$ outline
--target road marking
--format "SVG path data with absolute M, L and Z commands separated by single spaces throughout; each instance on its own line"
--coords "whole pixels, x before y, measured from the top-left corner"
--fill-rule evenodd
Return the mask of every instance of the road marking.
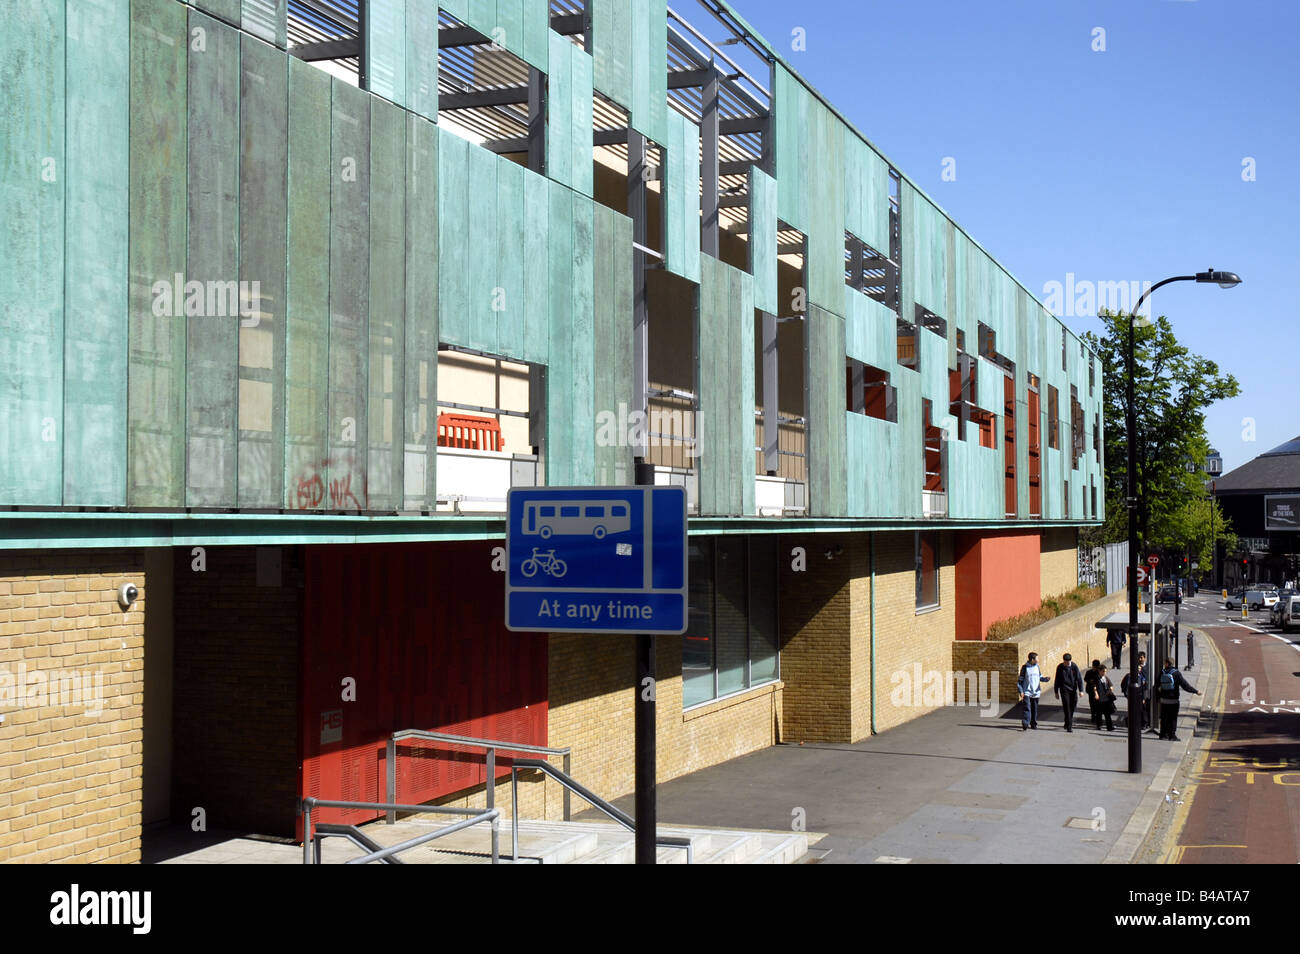
M 1202 744 L 1189 777 L 1202 772 L 1206 769 L 1214 745 L 1218 740 L 1226 696 L 1226 686 L 1229 674 L 1226 660 L 1218 649 L 1212 637 L 1205 640 L 1216 660 L 1219 672 L 1210 709 L 1213 714 L 1212 725 L 1208 736 Z M 1176 805 L 1164 843 L 1171 839 L 1174 846 L 1164 854 L 1165 863 L 1180 864 L 1184 849 L 1176 843 L 1189 818 L 1199 785 L 1193 783 L 1186 786 L 1181 804 Z
M 1227 620 L 1231 624 L 1248 630 L 1249 631 L 1260 634 L 1265 634 L 1263 630 L 1260 630 L 1232 620 Z
M 911 862 L 911 858 L 896 856 L 879 856 L 874 862 L 878 864 L 907 864 Z
M 1292 648 L 1300 652 L 1300 645 L 1294 642 L 1285 636 L 1271 633 L 1269 635 L 1283 642 Z

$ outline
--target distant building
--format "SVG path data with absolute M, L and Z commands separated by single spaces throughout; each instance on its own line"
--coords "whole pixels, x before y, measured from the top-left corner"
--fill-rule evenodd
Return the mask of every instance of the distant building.
M 1300 575 L 1300 439 L 1299 435 L 1215 480 L 1214 494 L 1223 512 L 1230 520 L 1239 540 L 1237 552 L 1221 554 L 1225 586 L 1243 582 L 1282 582 Z

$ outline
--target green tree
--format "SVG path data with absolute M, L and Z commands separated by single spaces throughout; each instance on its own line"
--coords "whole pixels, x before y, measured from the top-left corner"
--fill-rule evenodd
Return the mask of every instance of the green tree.
M 1201 470 L 1209 450 L 1205 429 L 1205 410 L 1215 402 L 1237 396 L 1240 387 L 1234 377 L 1222 374 L 1215 362 L 1192 353 L 1177 341 L 1170 322 L 1163 315 L 1151 320 L 1140 315 L 1133 324 L 1135 365 L 1137 520 L 1140 546 L 1159 545 L 1180 549 L 1204 538 L 1207 559 L 1209 543 L 1209 509 L 1198 510 L 1206 495 Z M 1129 435 L 1126 428 L 1126 353 L 1129 318 L 1103 310 L 1100 315 L 1105 331 L 1100 337 L 1090 331 L 1082 336 L 1100 357 L 1102 368 L 1107 518 L 1103 533 L 1106 540 L 1126 540 L 1128 513 L 1125 503 Z M 1216 532 L 1222 518 L 1216 507 Z M 1231 533 L 1225 522 L 1223 533 Z

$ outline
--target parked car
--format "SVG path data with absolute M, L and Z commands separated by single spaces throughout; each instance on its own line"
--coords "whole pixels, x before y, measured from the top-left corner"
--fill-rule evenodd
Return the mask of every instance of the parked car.
M 1281 618 L 1284 611 L 1288 606 L 1290 598 L 1297 595 L 1296 590 L 1291 588 L 1279 590 L 1278 596 L 1278 600 L 1270 609 L 1270 623 L 1275 626 L 1281 626 Z
M 1228 610 L 1232 610 L 1240 607 L 1244 603 L 1245 588 L 1236 588 L 1225 600 L 1224 606 Z
M 1294 626 L 1300 626 L 1300 595 L 1293 595 L 1288 597 L 1284 604 L 1279 600 L 1279 605 L 1285 605 L 1280 615 L 1278 624 L 1284 633 L 1289 633 Z
M 1269 608 L 1279 600 L 1276 590 L 1258 587 L 1246 590 L 1245 601 L 1251 610 L 1258 610 Z

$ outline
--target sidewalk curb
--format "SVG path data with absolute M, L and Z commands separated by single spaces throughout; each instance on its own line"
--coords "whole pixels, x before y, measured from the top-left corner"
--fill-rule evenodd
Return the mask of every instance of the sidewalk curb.
M 1197 749 L 1201 747 L 1195 733 L 1200 721 L 1201 710 L 1221 676 L 1216 658 L 1206 653 L 1202 658 L 1213 662 L 1201 664 L 1206 674 L 1200 695 L 1195 697 L 1195 705 L 1188 705 L 1179 715 L 1178 726 L 1181 740 L 1171 747 L 1122 833 L 1101 863 L 1106 864 L 1131 864 L 1143 845 L 1165 800 L 1165 796 L 1180 766 L 1188 754 L 1194 741 L 1198 742 Z

